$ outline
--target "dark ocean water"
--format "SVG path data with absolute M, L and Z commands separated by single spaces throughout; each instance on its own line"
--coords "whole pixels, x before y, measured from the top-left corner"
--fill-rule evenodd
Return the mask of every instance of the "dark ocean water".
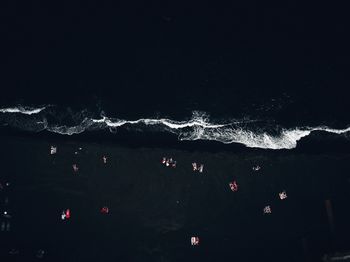
M 1 29 L 4 33 L 0 64 L 0 135 L 5 144 L 1 152 L 6 171 L 0 178 L 14 180 L 23 187 L 13 189 L 20 218 L 13 218 L 20 226 L 2 251 L 19 245 L 30 261 L 33 250 L 43 246 L 53 254 L 50 259 L 64 261 L 66 253 L 73 252 L 72 260 L 87 261 L 88 255 L 82 251 L 91 247 L 91 257 L 108 261 L 117 258 L 128 261 L 133 250 L 133 241 L 128 238 L 128 228 L 133 239 L 137 239 L 134 261 L 186 261 L 188 257 L 213 261 L 217 258 L 227 258 L 233 245 L 239 261 L 257 260 L 260 251 L 265 259 L 295 261 L 305 258 L 300 242 L 308 243 L 311 257 L 317 261 L 322 253 L 349 248 L 345 244 L 349 230 L 345 225 L 347 214 L 344 208 L 348 196 L 347 159 L 350 152 L 349 77 L 349 61 L 348 16 L 345 7 L 335 5 L 301 6 L 289 1 L 275 6 L 257 3 L 187 5 L 183 7 L 175 3 L 108 3 L 89 1 L 80 4 L 64 1 L 59 5 L 27 2 L 23 5 L 5 0 L 0 9 Z M 87 201 L 98 202 L 102 190 L 93 188 L 98 182 L 96 165 L 79 180 L 73 181 L 71 177 L 57 178 L 71 163 L 71 154 L 80 144 L 102 153 L 107 151 L 124 160 L 121 170 L 116 167 L 109 171 L 126 173 L 133 164 L 124 157 L 141 158 L 149 173 L 134 169 L 130 179 L 123 176 L 118 183 L 111 178 L 98 185 L 107 187 L 105 200 L 113 196 L 130 202 L 133 207 L 123 206 L 117 201 L 111 205 L 122 210 L 117 224 L 110 221 L 104 224 L 96 214 L 88 210 Z M 205 159 L 211 167 L 211 175 L 198 181 L 187 177 L 183 169 L 179 180 L 164 181 L 163 169 L 152 172 L 153 164 L 164 154 L 174 154 L 188 164 L 195 159 Z M 89 217 L 69 225 L 74 233 L 68 242 L 61 236 L 56 240 L 44 230 L 56 235 L 62 227 L 65 235 L 70 231 L 57 221 L 52 223 L 58 209 L 71 202 L 81 217 L 87 212 Z M 292 196 L 287 208 L 277 203 L 277 216 L 271 220 L 261 215 L 261 194 L 267 199 L 283 187 L 287 187 Z M 336 221 L 343 227 L 331 241 L 324 208 L 325 199 L 331 199 L 339 215 Z M 249 188 L 240 199 L 229 199 L 224 187 L 231 178 L 227 173 L 234 173 Z M 68 156 L 59 155 L 60 162 L 54 172 L 49 159 L 41 159 L 50 144 L 63 145 Z M 41 221 L 36 213 L 35 218 L 21 219 L 38 207 L 34 204 L 45 193 L 49 196 L 52 206 L 40 200 L 47 213 Z M 187 207 L 174 214 L 173 201 L 164 188 L 173 184 L 173 193 L 187 201 Z M 205 238 L 199 252 L 182 243 L 196 230 Z M 244 175 L 257 163 L 268 166 L 267 178 L 248 178 Z M 46 223 L 35 242 L 30 226 L 38 220 Z M 101 246 L 85 240 L 79 234 L 85 235 L 99 234 Z M 30 174 L 24 178 L 25 169 L 17 162 L 22 143 L 27 152 L 19 160 Z M 231 221 L 242 227 L 235 237 L 235 230 L 225 232 Z M 122 246 L 125 252 L 111 252 L 113 240 Z M 158 228 L 175 227 L 173 234 L 163 234 Z M 88 155 L 81 163 L 91 163 L 96 155 Z M 193 185 L 193 191 L 180 191 L 183 185 Z M 201 202 L 203 198 L 214 211 L 210 213 Z M 140 179 L 147 185 L 145 189 L 135 186 Z M 28 203 L 21 203 L 22 192 L 28 199 Z M 278 242 L 279 233 L 284 232 L 284 241 Z M 121 231 L 120 239 L 110 232 Z M 136 229 L 130 226 L 129 220 L 138 225 Z M 162 202 L 158 195 L 169 196 Z M 130 194 L 122 190 L 130 186 Z M 151 204 L 159 205 L 159 213 Z M 98 226 L 89 225 L 90 218 Z M 103 233 L 109 236 L 102 241 Z M 195 187 L 204 182 L 203 188 Z M 211 182 L 215 185 L 211 194 Z M 12 173 L 11 166 L 17 166 Z M 73 185 L 74 189 L 64 191 Z
M 324 254 L 348 249 L 350 227 L 347 222 L 350 217 L 347 207 L 349 196 L 348 154 L 316 154 L 285 151 L 208 152 L 201 150 L 181 150 L 162 147 L 158 148 L 134 148 L 106 144 L 77 141 L 73 139 L 58 140 L 52 137 L 48 139 L 39 138 L 4 136 L 1 141 L 2 146 L 0 150 L 3 174 L 0 179 L 5 188 L 1 190 L 1 209 L 9 212 L 11 219 L 1 217 L 1 221 L 10 221 L 11 229 L 0 234 L 1 243 L 0 252 L 5 261 L 37 261 L 38 250 L 45 250 L 44 261 L 189 261 L 212 261 L 232 259 L 239 261 L 309 261 L 319 261 Z M 326 199 L 331 200 L 334 214 L 335 232 L 330 231 L 325 204 Z M 176 169 L 164 167 L 159 161 L 164 156 L 171 156 L 177 160 Z M 203 174 L 194 173 L 190 166 L 194 160 L 205 164 Z M 60 217 L 62 210 L 70 207 L 72 216 L 69 221 L 62 221 Z M 191 247 L 190 236 L 200 236 L 200 247 Z M 235 193 L 229 189 L 228 182 L 237 180 L 240 189 Z M 50 144 L 58 145 L 57 155 L 49 155 Z M 107 215 L 100 214 L 99 209 L 107 204 L 111 212 Z M 287 191 L 288 199 L 280 200 L 277 193 Z M 263 207 L 271 205 L 272 214 L 263 214 Z M 78 163 L 79 173 L 72 172 L 72 163 Z M 254 172 L 251 167 L 258 164 L 263 168 L 258 172 Z M 102 163 L 101 155 L 108 155 L 107 165 Z M 8 254 L 11 249 L 18 250 L 18 254 Z M 10 200 L 4 203 L 5 196 Z M 5 187 L 7 180 L 11 184 Z
M 29 115 L 0 113 L 1 124 L 22 130 L 39 131 L 44 130 L 66 134 L 81 133 L 85 130 L 107 129 L 126 120 L 122 128 L 113 128 L 113 132 L 123 129 L 142 132 L 160 131 L 159 136 L 166 136 L 170 133 L 184 140 L 212 140 L 224 143 L 236 143 L 258 148 L 294 148 L 297 140 L 307 135 L 298 131 L 324 131 L 332 138 L 341 136 L 347 144 L 347 129 L 350 124 L 347 103 L 349 80 L 347 74 L 349 56 L 348 41 L 346 37 L 347 17 L 340 6 L 319 6 L 317 13 L 313 6 L 306 5 L 301 8 L 295 3 L 282 4 L 278 7 L 249 3 L 221 5 L 214 4 L 182 7 L 176 4 L 112 4 L 91 2 L 85 5 L 66 4 L 55 6 L 28 3 L 24 5 L 5 3 L 3 11 L 3 26 L 6 30 L 1 66 L 1 87 L 0 108 L 30 107 L 35 108 L 48 107 L 42 113 Z M 157 123 L 129 123 L 138 119 L 149 120 L 166 119 L 173 123 L 196 123 L 189 128 L 176 128 Z M 110 121 L 92 126 L 90 119 Z M 208 127 L 208 125 L 224 125 L 224 128 Z

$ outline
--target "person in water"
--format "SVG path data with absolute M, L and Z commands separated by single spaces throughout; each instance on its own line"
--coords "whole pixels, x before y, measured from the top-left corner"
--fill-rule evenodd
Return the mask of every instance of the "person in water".
M 258 171 L 262 168 L 258 165 L 252 167 L 253 171 Z
M 234 192 L 238 191 L 238 185 L 236 181 L 231 182 L 229 183 L 230 189 Z
M 282 200 L 286 199 L 287 197 L 286 191 L 283 191 L 279 193 L 279 198 Z
M 199 241 L 200 243 L 199 238 L 200 237 L 191 237 L 191 244 L 192 246 L 196 246 L 199 245 Z
M 74 172 L 78 172 L 79 168 L 78 168 L 77 164 L 73 164 L 72 167 Z
M 268 214 L 272 213 L 271 207 L 268 205 L 269 206 L 265 206 L 263 210 L 264 214 Z
M 51 156 L 52 155 L 57 153 L 57 147 L 53 146 L 51 146 L 50 151 Z

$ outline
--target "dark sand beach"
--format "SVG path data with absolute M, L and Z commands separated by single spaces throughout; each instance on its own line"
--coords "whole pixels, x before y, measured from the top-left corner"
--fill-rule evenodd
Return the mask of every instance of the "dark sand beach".
M 1 182 L 10 181 L 10 185 L 1 191 L 2 202 L 6 195 L 9 199 L 9 205 L 1 205 L 11 213 L 11 230 L 0 234 L 1 241 L 0 252 L 5 261 L 35 261 L 38 250 L 46 250 L 43 260 L 52 261 L 222 261 L 227 258 L 231 261 L 305 261 L 308 257 L 315 262 L 325 253 L 342 248 L 349 239 L 349 217 L 348 207 L 349 191 L 348 154 L 307 154 L 290 151 L 286 152 L 250 151 L 240 153 L 151 148 L 128 148 L 115 144 L 82 142 L 69 138 L 62 140 L 2 136 L 1 141 Z M 330 231 L 325 205 L 327 198 L 332 202 L 336 231 L 333 236 Z M 174 158 L 177 162 L 176 168 L 166 167 L 160 163 L 163 156 Z M 191 162 L 204 163 L 204 173 L 193 173 Z M 61 212 L 68 207 L 71 211 L 71 219 L 61 221 Z M 190 246 L 190 236 L 199 236 L 200 246 Z M 239 188 L 237 192 L 231 192 L 228 183 L 237 180 Z M 278 192 L 287 191 L 288 198 L 280 201 Z M 57 154 L 50 155 L 50 145 L 57 145 Z M 272 214 L 263 214 L 263 208 L 270 204 Z M 109 214 L 101 214 L 100 209 L 104 206 L 109 206 Z M 251 167 L 257 164 L 263 168 L 255 173 Z M 18 248 L 19 254 L 10 255 L 9 250 Z M 72 164 L 77 164 L 79 171 L 73 172 Z M 104 155 L 108 157 L 105 165 L 101 159 Z

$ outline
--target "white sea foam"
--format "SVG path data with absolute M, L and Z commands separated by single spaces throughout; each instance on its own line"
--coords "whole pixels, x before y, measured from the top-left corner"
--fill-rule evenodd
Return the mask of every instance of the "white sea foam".
M 296 147 L 298 141 L 302 138 L 309 135 L 312 132 L 308 130 L 301 130 L 297 129 L 293 130 L 284 130 L 278 135 L 271 135 L 265 132 L 260 133 L 248 130 L 244 130 L 240 128 L 231 128 L 219 129 L 213 130 L 201 128 L 189 133 L 181 134 L 179 138 L 181 140 L 209 140 L 221 142 L 226 144 L 237 143 L 243 144 L 248 147 L 252 148 L 273 149 L 291 149 Z
M 37 114 L 44 110 L 47 107 L 35 108 L 27 107 L 17 106 L 19 107 L 4 108 L 0 109 L 0 113 L 19 113 L 28 115 Z
M 271 149 L 275 150 L 282 149 L 293 149 L 302 138 L 309 136 L 312 132 L 319 131 L 341 135 L 350 132 L 350 127 L 343 129 L 336 129 L 325 126 L 307 127 L 298 127 L 287 129 L 279 127 L 272 127 L 270 131 L 266 131 L 264 127 L 264 122 L 255 120 L 232 120 L 224 122 L 213 122 L 205 113 L 195 112 L 189 120 L 183 121 L 179 121 L 166 118 L 142 118 L 134 120 L 130 120 L 111 118 L 104 116 L 98 119 L 87 116 L 86 112 L 74 113 L 69 111 L 68 116 L 70 116 L 74 124 L 70 125 L 64 125 L 58 120 L 48 122 L 44 114 L 49 114 L 55 118 L 55 111 L 38 115 L 37 114 L 43 111 L 46 107 L 37 108 L 21 107 L 8 108 L 0 109 L 1 113 L 19 113 L 29 115 L 34 115 L 27 119 L 17 119 L 10 116 L 2 119 L 3 125 L 7 124 L 19 128 L 31 131 L 40 131 L 45 130 L 64 135 L 70 135 L 79 134 L 88 131 L 109 129 L 113 133 L 118 132 L 118 129 L 124 126 L 133 130 L 143 130 L 141 131 L 155 130 L 159 132 L 169 132 L 177 135 L 180 141 L 207 140 L 220 142 L 225 144 L 238 143 L 251 148 Z
M 140 119 L 132 121 L 114 119 L 110 119 L 104 116 L 102 119 L 92 120 L 95 123 L 103 123 L 109 127 L 117 128 L 127 124 L 132 125 L 140 124 L 151 125 L 158 125 L 167 127 L 179 136 L 179 140 L 187 140 L 191 141 L 196 140 L 207 140 L 216 141 L 227 144 L 234 143 L 239 143 L 251 148 L 274 149 L 292 149 L 296 147 L 299 140 L 309 135 L 314 131 L 322 131 L 337 134 L 343 134 L 350 131 L 350 127 L 343 129 L 334 129 L 326 127 L 309 127 L 289 129 L 283 129 L 277 135 L 273 135 L 266 132 L 253 131 L 248 129 L 241 128 L 236 124 L 240 121 L 236 121 L 222 124 L 213 124 L 204 119 L 197 115 L 188 121 L 176 121 L 168 119 Z

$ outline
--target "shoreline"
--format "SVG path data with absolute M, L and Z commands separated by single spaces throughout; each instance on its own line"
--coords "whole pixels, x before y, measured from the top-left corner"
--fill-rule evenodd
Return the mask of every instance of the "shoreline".
M 214 153 L 221 152 L 242 153 L 265 154 L 269 155 L 294 153 L 321 154 L 330 154 L 337 155 L 350 153 L 350 140 L 342 137 L 331 137 L 331 135 L 326 135 L 326 139 L 322 139 L 319 134 L 312 134 L 308 137 L 304 138 L 297 142 L 296 148 L 290 149 L 271 149 L 251 148 L 239 143 L 224 144 L 220 142 L 199 140 L 193 141 L 179 141 L 176 135 L 172 135 L 155 133 L 148 133 L 146 134 L 140 133 L 120 132 L 115 134 L 108 131 L 85 131 L 84 133 L 71 135 L 64 135 L 52 133 L 45 130 L 35 133 L 28 131 L 24 131 L 13 128 L 0 129 L 0 135 L 8 137 L 16 137 L 20 139 L 35 139 L 40 140 L 70 142 L 93 143 L 104 145 L 114 145 L 126 148 L 155 148 L 153 149 L 163 148 L 181 150 L 189 152 L 209 152 Z

